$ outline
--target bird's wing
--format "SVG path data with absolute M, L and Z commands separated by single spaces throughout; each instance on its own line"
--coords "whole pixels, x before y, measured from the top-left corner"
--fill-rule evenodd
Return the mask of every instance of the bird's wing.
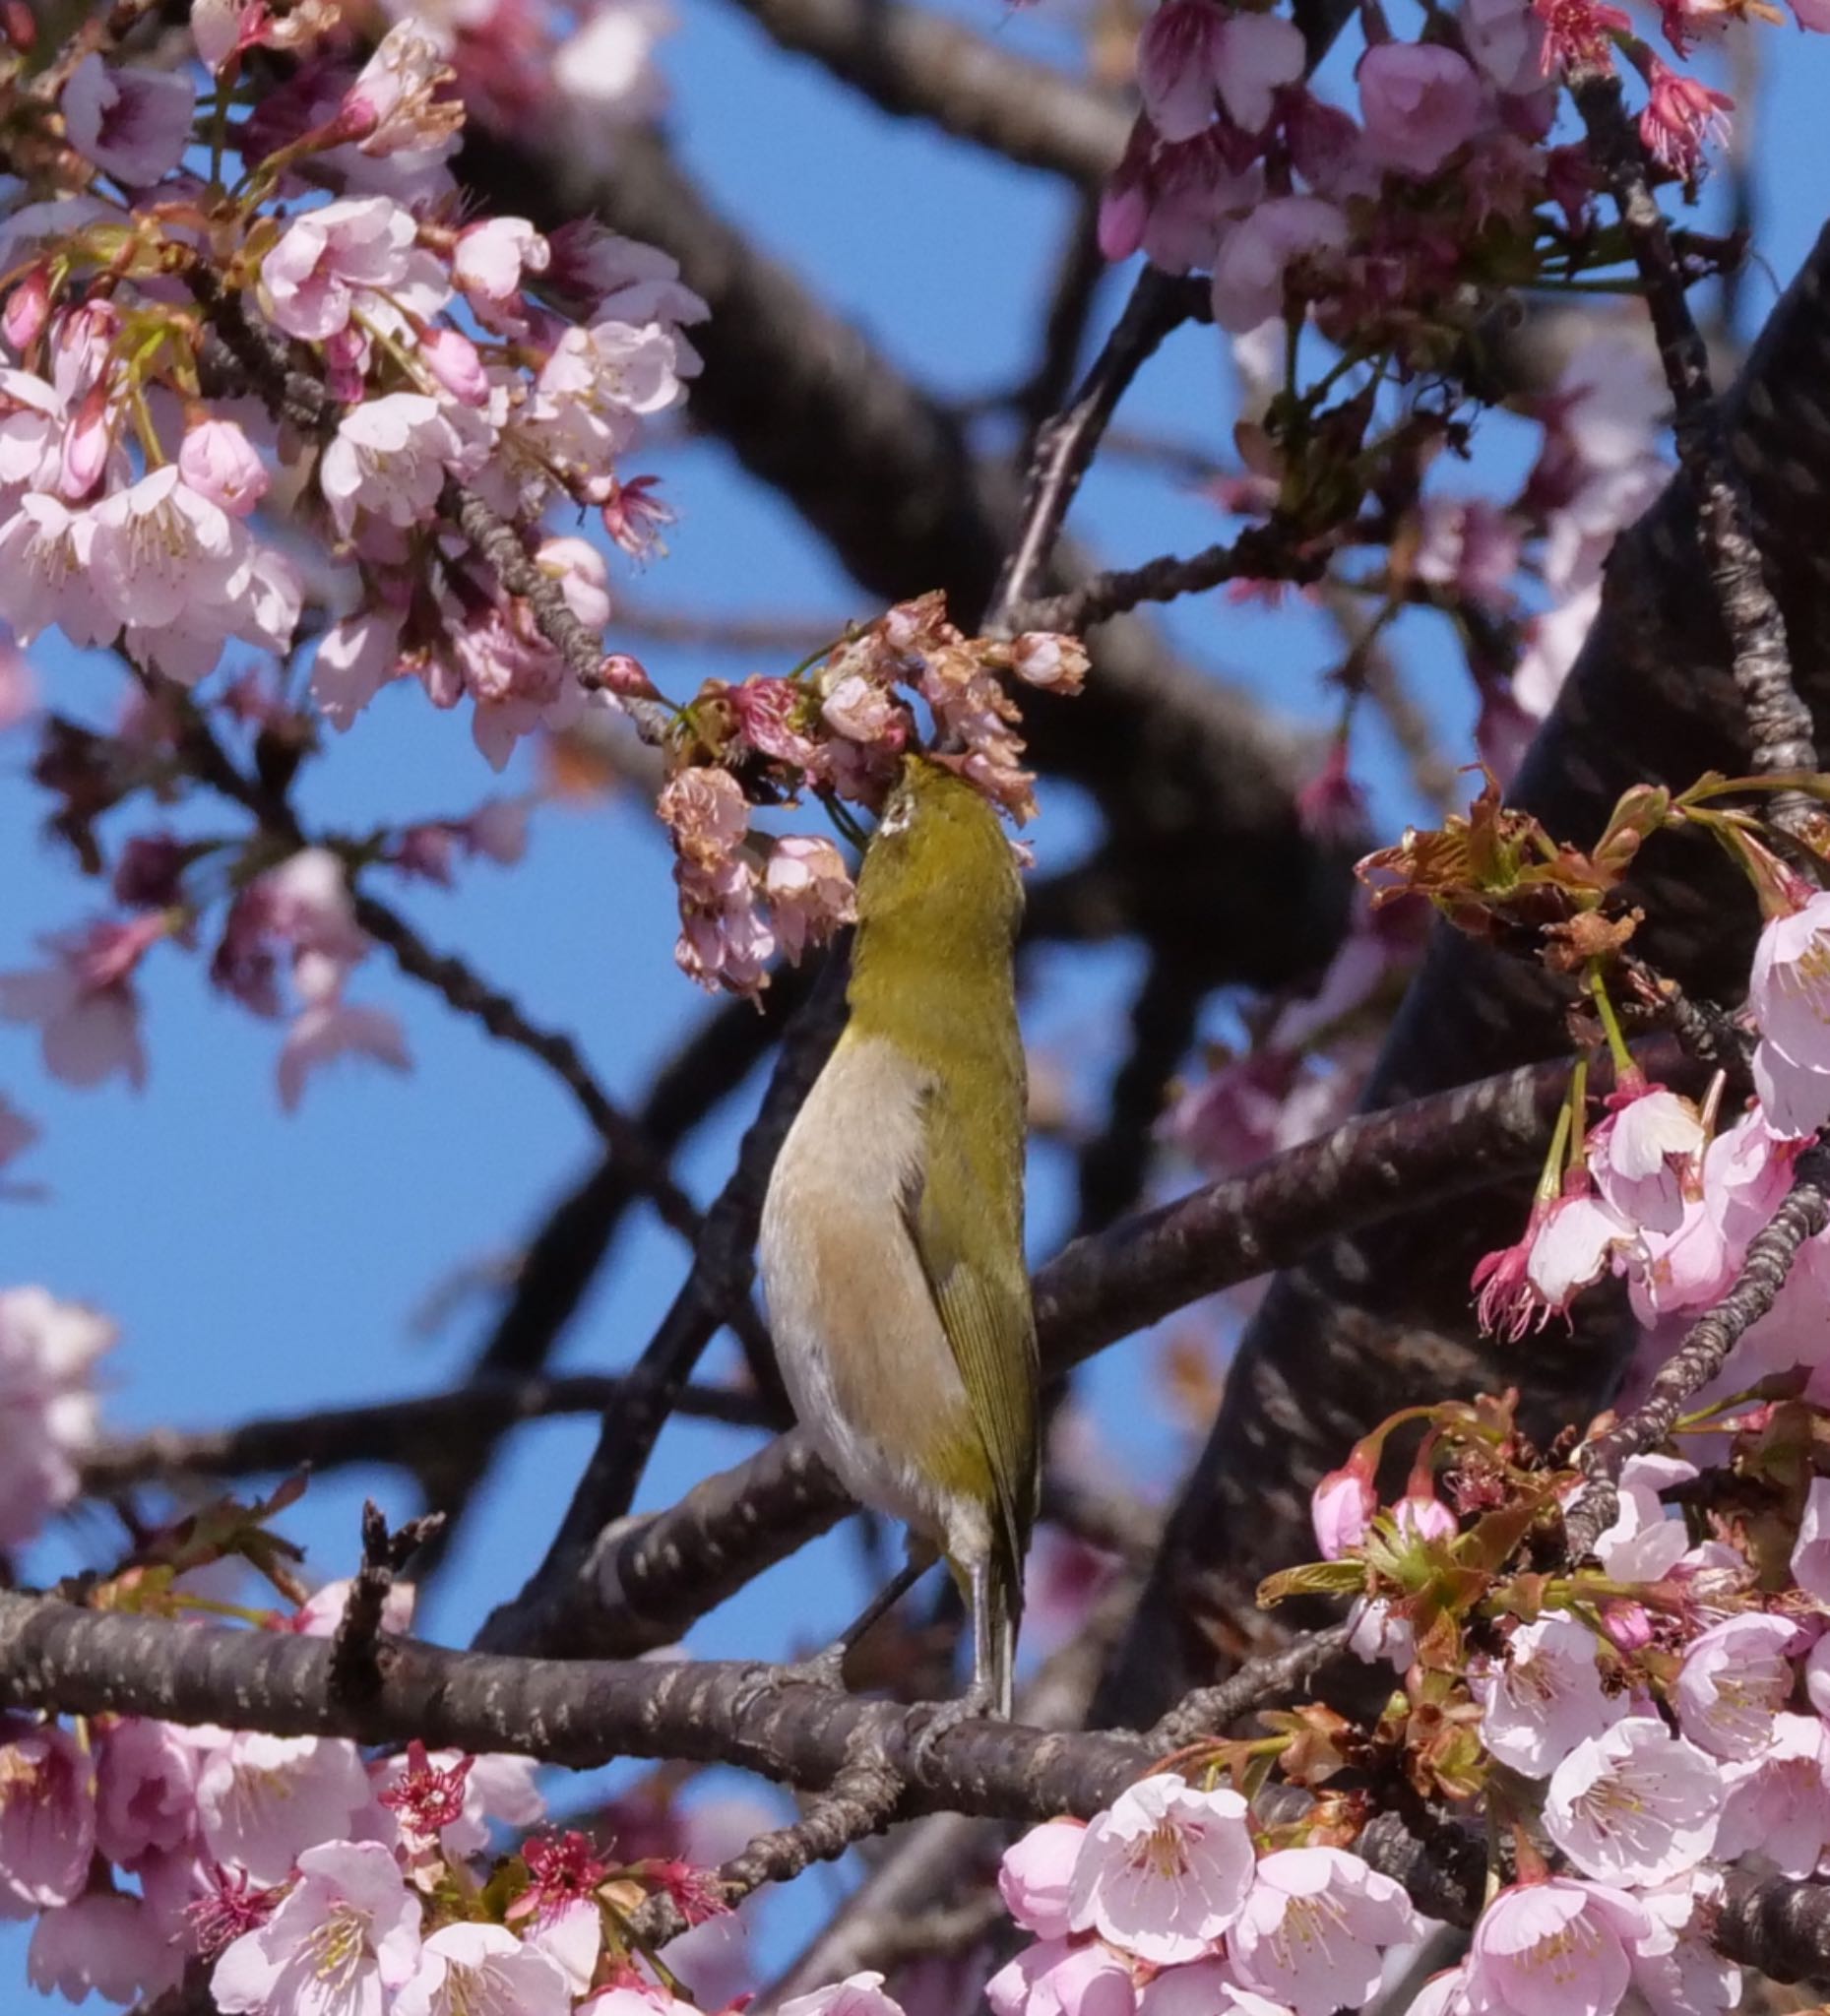
M 1038 1421 L 1038 1350 L 1028 1276 L 1018 1232 L 976 1171 L 952 1102 L 936 1088 L 923 1100 L 924 1156 L 905 1186 L 903 1212 L 978 1428 L 997 1499 L 1001 1547 L 1017 1590 L 1035 1513 L 1039 1483 Z

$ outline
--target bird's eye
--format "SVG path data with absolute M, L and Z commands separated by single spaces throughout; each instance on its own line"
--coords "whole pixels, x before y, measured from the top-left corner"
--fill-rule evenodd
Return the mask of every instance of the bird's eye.
M 914 802 L 908 795 L 899 795 L 891 800 L 879 822 L 878 833 L 886 837 L 894 837 L 908 831 L 913 821 Z

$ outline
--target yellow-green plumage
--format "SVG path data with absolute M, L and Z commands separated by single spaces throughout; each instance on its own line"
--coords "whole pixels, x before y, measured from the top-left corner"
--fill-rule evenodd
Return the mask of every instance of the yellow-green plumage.
M 968 1588 L 975 1614 L 975 1700 L 1007 1713 L 1022 1573 L 1038 1492 L 1037 1354 L 1023 1240 L 1025 1066 L 1017 1021 L 1012 955 L 1023 896 L 1010 847 L 990 806 L 941 765 L 911 757 L 860 870 L 848 1028 L 784 1145 L 766 1200 L 761 1244 L 763 1277 L 786 1379 L 799 1416 L 852 1491 L 941 1547 Z

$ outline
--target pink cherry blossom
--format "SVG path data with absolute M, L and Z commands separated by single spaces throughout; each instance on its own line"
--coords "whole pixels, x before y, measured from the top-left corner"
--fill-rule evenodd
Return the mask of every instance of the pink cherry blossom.
M 1720 1758 L 1743 1759 L 1759 1754 L 1772 1740 L 1775 1719 L 1790 1698 L 1796 1679 L 1791 1661 L 1801 1636 L 1794 1623 L 1779 1616 L 1748 1612 L 1726 1617 L 1690 1641 L 1672 1696 L 1685 1737 Z M 1812 1489 L 1830 1491 L 1820 1480 Z
M 124 2004 L 152 2002 L 179 1983 L 184 1970 L 185 1950 L 173 1941 L 154 1911 L 139 1897 L 95 1890 L 62 1907 L 46 1910 L 37 1920 L 27 1958 L 27 1978 L 42 1994 L 56 1993 L 80 2004 L 93 1988 L 103 2000 Z
M 81 1486 L 79 1459 L 95 1445 L 98 1427 L 95 1384 L 96 1360 L 116 1342 L 115 1325 L 87 1306 L 57 1299 L 41 1287 L 25 1286 L 0 1292 L 0 1546 L 15 1547 L 35 1537 L 48 1514 L 75 1500 Z
M 1659 1494 L 1666 1488 L 1695 1479 L 1697 1468 L 1683 1459 L 1656 1454 L 1629 1457 L 1617 1481 L 1618 1511 L 1614 1522 L 1598 1538 L 1595 1552 L 1608 1574 L 1618 1582 L 1658 1582 L 1680 1560 L 1690 1544 L 1682 1521 L 1669 1516 Z
M 1657 1717 L 1638 1715 L 1624 1718 L 1601 1735 L 1584 1740 L 1559 1763 L 1549 1780 L 1544 1820 L 1550 1837 L 1582 1873 L 1605 1882 L 1665 1882 L 1697 1864 L 1709 1851 L 1724 1798 L 1719 1766 L 1713 1758 L 1671 1732 Z
M 282 1883 L 314 1845 L 346 1836 L 371 1802 L 371 1789 L 356 1746 L 343 1739 L 274 1736 L 256 1732 L 197 1732 L 204 1753 L 196 1789 L 202 1841 L 215 1862 L 243 1869 L 256 1884 Z
M 1708 1922 L 1721 1902 L 1721 1873 L 1702 1867 L 1662 1886 L 1640 1888 L 1636 1894 L 1650 1921 L 1650 1935 L 1634 1943 L 1631 1952 L 1633 1984 L 1655 2016 L 1719 2016 L 1741 2005 L 1741 1970 L 1715 1950 L 1708 1935 Z
M 102 1856 L 128 1869 L 150 1854 L 177 1850 L 192 1838 L 197 1822 L 196 1784 L 200 1759 L 195 1746 L 182 1739 L 170 1724 L 130 1716 L 102 1729 L 95 1746 L 96 1788 L 96 1845 Z
M 1640 138 L 1649 151 L 1673 173 L 1690 180 L 1702 171 L 1705 151 L 1712 142 L 1726 145 L 1731 130 L 1728 115 L 1734 108 L 1734 98 L 1665 65 L 1656 55 L 1651 61 L 1650 98 L 1639 119 Z
M 763 886 L 775 934 L 785 957 L 796 964 L 808 947 L 826 943 L 840 927 L 855 918 L 855 891 L 837 846 L 822 837 L 787 836 L 774 842 L 764 869 Z
M 1216 0 L 1163 0 L 1140 32 L 1137 48 L 1137 81 L 1146 114 L 1164 140 L 1175 142 L 1193 138 L 1211 123 L 1215 114 L 1222 46 L 1228 16 Z
M 231 2016 L 381 2016 L 388 1993 L 401 1989 L 418 1971 L 420 1902 L 407 1887 L 391 1854 L 379 1845 L 332 1839 L 298 1856 L 299 1882 L 265 1924 L 237 1939 L 221 1955 L 210 1982 L 218 2007 Z
M 95 528 L 92 512 L 73 511 L 60 500 L 39 490 L 26 493 L 0 527 L 0 613 L 22 642 L 31 643 L 42 630 L 56 624 L 73 643 L 86 646 L 111 638 L 120 625 L 99 598 L 90 568 Z
M 500 1753 L 472 1757 L 456 1751 L 429 1752 L 424 1761 L 428 1771 L 455 1781 L 456 1812 L 440 1819 L 437 1830 L 439 1845 L 448 1856 L 460 1859 L 484 1853 L 489 1844 L 491 1819 L 525 1830 L 544 1817 L 545 1802 L 536 1784 L 538 1767 L 535 1760 Z M 408 1759 L 394 1756 L 376 1767 L 371 1775 L 378 1797 L 393 1811 L 389 1796 L 398 1792 L 409 1772 Z
M 1467 1980 L 1468 1998 L 1487 2016 L 1610 2016 L 1624 1995 L 1630 1976 L 1628 1942 L 1646 1936 L 1651 1926 L 1643 1908 L 1623 1892 L 1591 1882 L 1553 1877 L 1542 1883 L 1514 1885 L 1502 1891 L 1483 1914 L 1473 1935 Z
M 1830 892 L 1818 892 L 1792 911 L 1768 920 L 1757 943 L 1749 984 L 1749 1007 L 1762 1034 L 1754 1061 L 1756 1087 L 1768 1121 L 1779 1134 L 1800 1136 L 1812 1133 L 1830 1118 Z
M 1694 1184 L 1707 1138 L 1694 1103 L 1663 1087 L 1651 1087 L 1637 1096 L 1624 1099 L 1591 1133 L 1588 1144 L 1589 1165 L 1600 1195 L 1618 1217 L 1634 1227 L 1670 1234 L 1682 1223 L 1687 1182 Z
M 44 1066 L 55 1077 L 76 1087 L 93 1087 L 120 1071 L 137 1090 L 146 1083 L 147 1062 L 139 1028 L 140 1005 L 132 977 L 140 959 L 167 930 L 166 920 L 156 914 L 124 923 L 102 922 L 86 930 L 42 938 L 39 943 L 54 956 L 51 966 L 0 975 L 0 1019 L 38 1026 Z
M 490 329 L 517 334 L 526 326 L 521 291 L 524 274 L 542 275 L 551 263 L 551 247 L 527 220 L 510 217 L 482 218 L 460 232 L 452 258 L 453 279 L 482 322 Z
M 1217 82 L 1223 103 L 1233 122 L 1246 133 L 1258 134 L 1270 123 L 1278 92 L 1298 83 L 1304 74 L 1306 63 L 1302 34 L 1294 22 L 1272 13 L 1240 11 L 1227 15 L 1219 55 Z
M 321 640 L 314 658 L 310 691 L 315 703 L 336 729 L 347 730 L 380 688 L 406 671 L 402 656 L 400 615 L 389 610 L 369 608 L 333 624 Z
M 570 2016 L 573 1995 L 565 1977 L 547 1957 L 524 1943 L 511 1932 L 495 1924 L 459 1922 L 446 1926 L 423 1939 L 418 1970 L 398 1991 L 391 2005 L 392 2016 Z
M 268 312 L 284 333 L 308 341 L 321 341 L 343 332 L 354 311 L 404 284 L 412 272 L 417 228 L 411 214 L 384 196 L 338 200 L 292 220 L 261 264 L 261 284 Z
M 781 2005 L 780 2016 L 903 2016 L 901 2006 L 883 1990 L 884 1976 L 877 1972 L 859 1972 L 835 1984 L 789 2000 Z
M 1438 1498 L 1428 1491 L 1413 1491 L 1397 1501 L 1393 1509 L 1393 1518 L 1400 1532 L 1422 1541 L 1439 1542 L 1453 1539 L 1458 1531 L 1458 1522 L 1454 1513 Z
M 1048 1939 L 1028 1947 L 989 1980 L 984 1997 L 994 2016 L 1137 2016 L 1138 1996 L 1131 1970 L 1120 1956 L 1099 1940 L 1076 1943 L 1063 1939 Z
M 1503 1666 L 1472 1680 L 1475 1693 L 1482 1706 L 1481 1738 L 1487 1750 L 1504 1764 L 1530 1778 L 1546 1778 L 1578 1745 L 1602 1734 L 1627 1712 L 1624 1698 L 1605 1688 L 1595 1633 L 1566 1612 L 1553 1611 L 1513 1631 Z
M 1031 1829 L 1003 1855 L 998 1873 L 999 1894 L 1015 1922 L 1041 1939 L 1059 1939 L 1068 1935 L 1073 1871 L 1087 1832 L 1083 1822 L 1059 1818 Z
M 1630 1242 L 1634 1228 L 1593 1191 L 1586 1170 L 1576 1169 L 1567 1176 L 1563 1192 L 1548 1209 L 1532 1247 L 1526 1270 L 1531 1289 L 1554 1311 L 1565 1313 L 1577 1293 L 1601 1278 L 1615 1252 Z
M 190 485 L 177 465 L 167 465 L 103 499 L 93 511 L 94 532 L 91 558 L 95 589 L 103 607 L 120 621 L 152 629 L 174 622 L 190 605 L 220 603 L 246 554 L 246 538 L 220 505 Z
M 132 188 L 151 187 L 177 165 L 190 139 L 195 99 L 194 88 L 184 72 L 113 67 L 94 53 L 77 64 L 64 88 L 61 104 L 71 145 L 118 181 Z
M 1290 2006 L 1241 1985 L 1225 1961 L 1210 1959 L 1163 1970 L 1148 1984 L 1138 2001 L 1138 2016 L 1294 2016 Z
M 45 1907 L 70 1903 L 85 1889 L 95 1839 L 95 1809 L 92 1763 L 73 1733 L 54 1724 L 31 1729 L 10 1718 L 0 1747 L 0 1918 L 25 1918 Z
M 1718 1212 L 1706 1188 L 1701 1196 L 1685 1196 L 1676 1226 L 1669 1231 L 1641 1229 L 1636 1246 L 1627 1256 L 1629 1292 L 1636 1316 L 1649 1327 L 1672 1312 L 1712 1305 L 1732 1284 L 1738 1269 L 1739 1255 L 1723 1234 Z
M 1331 2016 L 1338 2007 L 1357 2007 L 1374 1997 L 1382 1978 L 1384 1949 L 1421 1937 L 1424 1925 L 1399 1884 L 1339 1848 L 1317 1847 L 1277 1851 L 1261 1858 L 1242 1912 L 1228 1935 L 1229 1950 L 1241 1982 L 1305 2016 Z
M 1213 261 L 1213 298 L 1216 320 L 1223 329 L 1238 335 L 1285 311 L 1288 281 L 1295 268 L 1325 264 L 1345 248 L 1349 236 L 1345 215 L 1334 205 L 1313 196 L 1281 196 L 1264 199 L 1225 234 Z
M 1236 1920 L 1251 1882 L 1253 1858 L 1244 1801 L 1231 1790 L 1197 1791 L 1174 1773 L 1150 1775 L 1128 1789 L 1090 1825 L 1076 1867 L 1070 1900 L 1070 1924 L 1076 1931 L 1092 1930 L 1141 1959 L 1162 1965 L 1198 1958 Z
M 1819 1717 L 1783 1713 L 1775 1718 L 1771 1741 L 1756 1756 L 1724 1764 L 1727 1796 L 1713 1849 L 1715 1858 L 1728 1863 L 1757 1853 L 1786 1875 L 1803 1878 L 1814 1870 L 1830 1844 L 1830 1736 Z
M 1830 1718 L 1830 1636 L 1820 1636 L 1812 1647 L 1804 1662 L 1804 1688 L 1807 1699 L 1820 1716 Z
M 1350 1609 L 1348 1649 L 1364 1664 L 1386 1664 L 1402 1675 L 1416 1660 L 1415 1630 L 1409 1619 L 1383 1597 L 1357 1597 Z
M 1339 1559 L 1363 1544 L 1378 1506 L 1377 1494 L 1362 1467 L 1352 1464 L 1321 1479 L 1311 1494 L 1311 1522 L 1319 1548 L 1325 1559 Z
M 411 1069 L 411 1058 L 402 1025 L 392 1013 L 372 1005 L 334 998 L 306 1003 L 290 1024 L 277 1063 L 278 1085 L 282 1106 L 289 1112 L 297 1109 L 311 1074 L 345 1057 L 362 1057 L 404 1074 Z
M 256 508 L 270 486 L 269 472 L 241 427 L 231 420 L 210 419 L 187 430 L 179 451 L 178 467 L 181 477 L 189 487 L 232 517 L 245 517 Z
M 353 1583 L 348 1577 L 332 1580 L 313 1593 L 285 1622 L 285 1627 L 297 1635 L 328 1638 L 334 1636 L 345 1615 Z M 410 1632 L 417 1594 L 414 1584 L 398 1580 L 391 1585 L 383 1603 L 379 1629 L 390 1634 L 404 1635 Z
M 1522 95 L 1543 85 L 1545 74 L 1545 32 L 1530 0 L 1463 0 L 1459 15 L 1462 36 L 1474 63 L 1500 93 Z
M 1432 174 L 1477 132 L 1483 116 L 1480 78 L 1464 57 L 1441 45 L 1390 41 L 1369 48 L 1358 66 L 1357 82 L 1367 146 L 1376 159 L 1420 177 Z
M 338 530 L 347 536 L 360 511 L 405 529 L 429 516 L 447 477 L 448 468 L 460 462 L 464 447 L 449 415 L 436 400 L 422 394 L 401 392 L 362 402 L 345 413 L 322 459 L 318 480 Z

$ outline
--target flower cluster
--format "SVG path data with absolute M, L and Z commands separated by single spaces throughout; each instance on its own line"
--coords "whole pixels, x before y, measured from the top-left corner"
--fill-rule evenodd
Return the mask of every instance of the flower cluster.
M 1037 688 L 1073 693 L 1085 676 L 1087 653 L 1071 638 L 1039 631 L 1004 640 L 968 638 L 947 620 L 943 596 L 930 593 L 851 633 L 816 662 L 787 676 L 709 682 L 680 714 L 672 737 L 676 765 L 657 805 L 674 846 L 682 926 L 675 959 L 702 985 L 754 995 L 767 983 L 767 964 L 778 949 L 792 962 L 852 918 L 854 888 L 839 847 L 825 837 L 752 835 L 750 807 L 813 793 L 843 820 L 847 803 L 879 811 L 906 750 L 920 744 L 915 702 L 923 704 L 933 726 L 933 753 L 1018 822 L 1034 815 L 1033 777 L 1020 767 L 1019 714 L 1003 680 L 1010 676 Z
M 705 1872 L 666 1856 L 619 1861 L 578 1833 L 533 1833 L 544 1811 L 529 1759 L 408 1750 L 370 1757 L 344 1739 L 276 1736 L 102 1716 L 76 1731 L 14 1717 L 0 1733 L 0 1896 L 10 1917 L 35 1919 L 27 1968 L 34 1986 L 82 2001 L 92 1990 L 116 2003 L 155 1998 L 202 1962 L 216 2007 L 234 2016 L 313 2016 L 332 2007 L 422 2016 L 487 2009 L 497 2016 L 694 2016 L 690 2006 L 642 1971 L 622 1929 L 627 1915 L 649 1895 L 664 1890 L 695 1923 L 725 1909 Z M 334 1584 L 292 1611 L 252 1618 L 271 1629 L 329 1636 L 341 1618 L 349 1585 Z M 148 1604 L 163 1585 L 127 1576 L 114 1586 L 114 1602 Z M 400 1632 L 410 1622 L 410 1591 L 390 1595 L 383 1628 Z M 505 1826 L 521 1838 L 515 1853 L 490 1858 L 492 1832 Z
M 649 544 L 655 519 L 628 504 L 645 486 L 617 467 L 650 418 L 677 404 L 698 362 L 681 330 L 706 312 L 664 256 L 585 222 L 546 238 L 519 218 L 463 218 L 448 164 L 464 116 L 443 43 L 413 17 L 396 24 L 360 70 L 307 60 L 236 121 L 242 57 L 276 28 L 264 10 L 207 10 L 192 29 L 220 116 L 206 120 L 208 174 L 198 167 L 193 79 L 84 56 L 52 104 L 20 86 L 18 117 L 60 121 L 88 184 L 70 194 L 48 165 L 0 224 L 9 278 L 0 330 L 14 360 L 0 371 L 0 612 L 24 641 L 54 625 L 78 645 L 114 645 L 141 670 L 193 687 L 238 643 L 284 658 L 298 638 L 306 584 L 275 535 L 283 515 L 339 558 L 347 591 L 316 652 L 312 687 L 327 718 L 345 727 L 384 683 L 411 674 L 441 708 L 469 701 L 477 744 L 499 768 L 521 735 L 578 718 L 608 607 L 603 557 L 585 541 L 540 532 L 548 508 L 593 509 L 626 545 Z M 305 8 L 284 18 L 292 41 L 329 32 L 335 17 Z

